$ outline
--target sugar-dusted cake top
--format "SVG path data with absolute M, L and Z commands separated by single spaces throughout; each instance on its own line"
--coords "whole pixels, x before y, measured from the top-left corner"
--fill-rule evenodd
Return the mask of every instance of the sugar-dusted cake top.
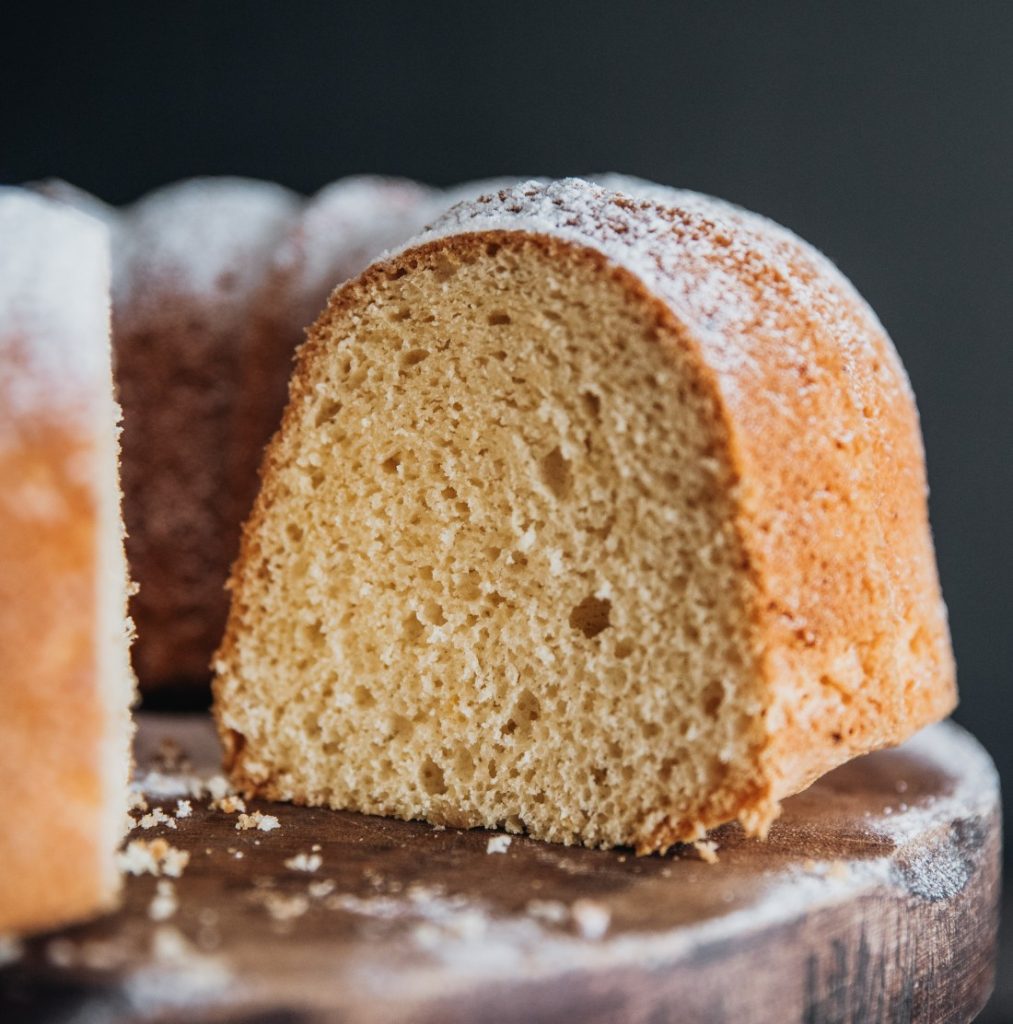
M 836 336 L 846 361 L 855 366 L 874 361 L 869 339 L 875 339 L 876 354 L 887 355 L 893 380 L 910 395 L 906 375 L 876 316 L 836 267 L 812 246 L 775 222 L 722 200 L 621 175 L 604 174 L 594 183 L 580 178 L 525 182 L 454 205 L 423 233 L 402 246 L 399 251 L 456 234 L 498 230 L 548 235 L 597 249 L 612 263 L 629 271 L 666 302 L 706 349 L 708 363 L 720 374 L 730 394 L 741 375 L 765 375 L 768 359 L 757 347 L 778 336 L 786 354 L 793 353 L 800 363 L 816 358 L 800 317 L 777 322 L 787 303 L 817 319 Z
M 110 272 L 108 232 L 104 225 L 90 216 L 19 188 L 0 188 L 0 388 L 3 398 L 0 419 L 11 422 L 24 413 L 51 406 L 75 406 L 82 394 L 89 394 L 106 383 L 109 371 L 108 333 Z
M 143 304 L 146 281 L 158 280 L 160 293 L 173 289 L 192 302 L 211 300 L 224 311 L 240 310 L 262 279 L 268 261 L 298 209 L 299 197 L 282 186 L 253 180 L 223 177 L 191 179 L 162 188 L 142 198 L 125 212 L 125 228 L 119 239 L 115 280 L 115 301 L 127 304 Z

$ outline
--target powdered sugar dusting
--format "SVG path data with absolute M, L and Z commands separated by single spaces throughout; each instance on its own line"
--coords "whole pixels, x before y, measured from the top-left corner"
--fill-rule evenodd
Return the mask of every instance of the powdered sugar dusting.
M 243 318 L 252 292 L 261 285 L 269 260 L 299 206 L 297 195 L 280 186 L 265 182 L 233 178 L 199 178 L 180 182 L 149 194 L 124 213 L 124 229 L 120 237 L 114 277 L 114 304 L 143 309 L 153 282 L 154 302 L 162 302 L 167 291 L 174 290 L 198 309 L 203 305 L 212 306 L 218 318 Z
M 2 420 L 14 420 L 28 413 L 55 406 L 72 410 L 82 407 L 85 399 L 109 386 L 109 243 L 107 230 L 100 222 L 77 211 L 21 189 L 5 188 L 0 189 L 0 348 L 6 368 L 0 379 Z
M 43 196 L 61 203 L 101 221 L 115 234 L 120 222 L 120 215 L 119 211 L 96 196 L 62 179 L 52 178 L 30 183 L 26 187 Z
M 533 176 L 498 177 L 472 180 L 453 185 L 440 194 L 432 212 L 433 218 L 438 218 L 458 203 L 478 200 L 482 197 L 495 195 L 502 191 L 511 189 L 523 184 L 531 184 L 546 185 L 550 179 Z
M 430 228 L 398 251 L 454 234 L 498 230 L 546 234 L 600 250 L 612 263 L 628 270 L 668 304 L 701 343 L 708 364 L 719 373 L 728 400 L 733 401 L 741 375 L 761 376 L 766 365 L 763 343 L 774 333 L 781 340 L 786 355 L 800 364 L 814 360 L 813 345 L 807 331 L 778 319 L 787 299 L 832 329 L 852 370 L 875 360 L 868 339 L 883 342 L 897 379 L 907 386 L 901 364 L 873 312 L 829 260 L 788 230 L 763 217 L 715 198 L 620 175 L 599 175 L 600 185 L 576 177 L 553 182 L 529 181 L 454 206 Z M 851 380 L 860 386 L 862 374 L 851 373 Z

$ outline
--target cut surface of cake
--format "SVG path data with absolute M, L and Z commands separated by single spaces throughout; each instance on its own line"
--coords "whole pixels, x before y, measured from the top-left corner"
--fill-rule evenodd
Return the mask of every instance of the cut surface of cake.
M 130 709 L 134 690 L 128 650 L 127 584 L 117 471 L 119 413 L 113 398 L 109 334 L 110 269 L 107 230 L 99 221 L 20 189 L 0 188 L 0 489 L 0 646 L 5 674 L 0 689 L 0 776 L 4 781 L 4 825 L 0 830 L 0 932 L 32 931 L 61 925 L 113 906 L 120 887 L 115 852 L 124 831 L 129 773 Z
M 912 393 L 893 346 L 873 313 L 827 259 L 780 226 L 715 199 L 675 190 L 640 197 L 573 180 L 521 186 L 454 207 L 432 230 L 337 291 L 300 352 L 282 427 L 266 454 L 260 491 L 234 572 L 231 614 L 216 664 L 215 709 L 233 780 L 251 794 L 460 826 L 501 826 L 558 842 L 660 850 L 733 818 L 762 835 L 784 798 L 849 758 L 902 740 L 955 705 L 954 669 L 928 525 L 922 446 Z
M 848 758 L 898 741 L 949 712 L 955 701 L 954 670 L 927 520 L 923 456 L 913 396 L 894 348 L 874 315 L 830 262 L 785 229 L 716 199 L 672 190 L 641 197 L 571 180 L 521 186 L 454 207 L 432 230 L 337 291 L 300 352 L 283 425 L 266 454 L 261 488 L 233 575 L 231 616 L 216 665 L 216 712 L 233 780 L 253 794 L 459 826 L 504 827 L 554 841 L 660 850 L 733 818 L 762 835 L 784 798 Z

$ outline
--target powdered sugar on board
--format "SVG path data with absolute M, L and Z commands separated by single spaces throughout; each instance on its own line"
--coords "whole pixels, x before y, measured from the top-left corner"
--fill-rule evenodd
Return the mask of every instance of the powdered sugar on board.
M 98 221 L 75 210 L 18 188 L 0 188 L 0 358 L 4 363 L 0 379 L 0 425 L 16 421 L 23 415 L 54 407 L 67 414 L 88 408 L 83 403 L 109 386 L 109 322 L 110 257 L 107 228 Z

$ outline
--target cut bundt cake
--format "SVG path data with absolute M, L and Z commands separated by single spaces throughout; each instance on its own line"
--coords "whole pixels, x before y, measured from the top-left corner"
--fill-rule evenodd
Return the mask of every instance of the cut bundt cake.
M 232 779 L 250 794 L 459 826 L 502 826 L 548 840 L 656 851 L 734 819 L 762 835 L 784 798 L 850 757 L 902 740 L 955 705 L 954 669 L 927 519 L 923 457 L 914 399 L 897 355 L 874 315 L 829 261 L 783 228 L 717 200 L 672 189 L 640 197 L 569 180 L 521 186 L 457 206 L 429 231 L 336 292 L 299 354 L 283 425 L 267 452 L 260 490 L 233 574 L 231 615 L 216 662 L 215 709 Z
M 109 251 L 106 228 L 96 220 L 23 190 L 0 188 L 0 650 L 4 664 L 0 691 L 0 776 L 4 781 L 5 824 L 0 830 L 0 932 L 29 931 L 64 924 L 111 906 L 119 889 L 115 856 L 126 814 L 133 681 L 128 657 L 127 587 L 117 473 L 119 413 L 113 400 L 109 340 Z

